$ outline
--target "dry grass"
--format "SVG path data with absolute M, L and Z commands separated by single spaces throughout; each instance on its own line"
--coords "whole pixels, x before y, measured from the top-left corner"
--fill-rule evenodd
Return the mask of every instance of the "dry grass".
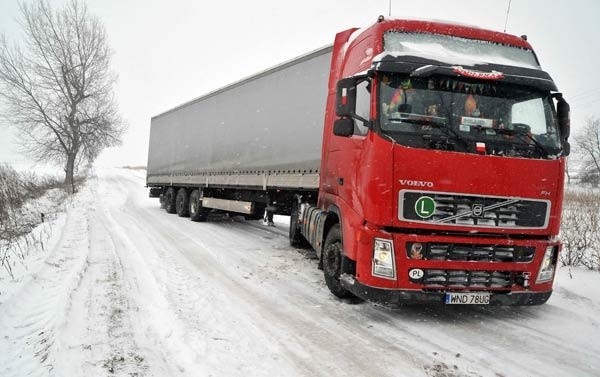
M 582 190 L 568 189 L 565 194 L 563 209 L 561 231 L 561 237 L 564 244 L 564 248 L 561 254 L 561 263 L 566 266 L 583 266 L 589 269 L 596 270 L 600 270 L 600 192 L 597 190 Z
M 12 269 L 16 260 L 23 259 L 29 246 L 33 243 L 42 243 L 42 239 L 37 239 L 30 235 L 33 229 L 43 221 L 48 221 L 52 215 L 47 213 L 43 215 L 33 206 L 27 206 L 28 203 L 41 197 L 50 190 L 63 187 L 61 181 L 51 178 L 41 178 L 31 174 L 17 172 L 7 165 L 0 165 L 0 267 L 7 271 L 9 275 L 13 278 Z

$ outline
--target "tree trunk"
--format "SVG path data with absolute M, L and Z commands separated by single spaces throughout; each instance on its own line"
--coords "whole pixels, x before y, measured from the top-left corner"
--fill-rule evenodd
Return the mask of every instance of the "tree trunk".
M 65 176 L 64 185 L 67 192 L 71 193 L 75 193 L 75 189 L 74 174 L 75 165 L 76 153 L 72 152 L 67 155 L 67 161 L 65 171 Z

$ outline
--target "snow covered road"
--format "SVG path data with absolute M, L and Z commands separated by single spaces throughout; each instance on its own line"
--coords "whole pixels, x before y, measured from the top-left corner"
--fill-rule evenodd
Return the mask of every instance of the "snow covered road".
M 571 280 L 566 271 L 560 271 L 554 295 L 545 306 L 516 308 L 430 307 L 405 308 L 393 311 L 365 303 L 339 301 L 329 293 L 311 253 L 288 246 L 287 227 L 281 223 L 272 229 L 257 221 L 238 221 L 218 217 L 207 223 L 195 223 L 160 210 L 158 199 L 149 199 L 144 184 L 144 172 L 114 169 L 100 172 L 75 199 L 67 214 L 60 218 L 49 250 L 32 259 L 26 274 L 14 282 L 0 281 L 0 376 L 345 376 L 600 376 L 600 274 L 576 270 Z

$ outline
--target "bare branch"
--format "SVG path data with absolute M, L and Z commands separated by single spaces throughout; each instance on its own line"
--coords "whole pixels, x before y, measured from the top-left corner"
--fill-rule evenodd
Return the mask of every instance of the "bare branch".
M 583 175 L 588 178 L 595 177 L 596 182 L 600 176 L 600 119 L 591 117 L 586 120 L 585 126 L 575 138 L 575 143 L 583 157 L 584 166 L 583 167 Z
M 0 37 L 0 97 L 6 105 L 2 116 L 19 129 L 23 140 L 22 145 L 32 156 L 42 160 L 49 160 L 65 166 L 66 178 L 64 183 L 72 183 L 74 172 L 79 164 L 85 161 L 92 162 L 104 148 L 119 144 L 124 128 L 111 91 L 116 80 L 116 76 L 110 69 L 111 52 L 108 46 L 105 29 L 100 21 L 89 13 L 84 3 L 79 0 L 71 0 L 61 9 L 53 9 L 47 0 L 37 0 L 33 3 L 20 5 L 21 15 L 20 23 L 25 34 L 24 46 L 10 46 L 5 36 Z

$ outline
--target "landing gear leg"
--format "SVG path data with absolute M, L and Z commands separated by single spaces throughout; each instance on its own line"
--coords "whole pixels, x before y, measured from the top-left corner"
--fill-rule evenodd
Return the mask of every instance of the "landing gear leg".
M 270 226 L 274 227 L 275 225 L 273 219 L 275 208 L 275 207 L 269 205 L 269 206 L 266 207 L 265 219 L 267 223 L 268 226 Z

